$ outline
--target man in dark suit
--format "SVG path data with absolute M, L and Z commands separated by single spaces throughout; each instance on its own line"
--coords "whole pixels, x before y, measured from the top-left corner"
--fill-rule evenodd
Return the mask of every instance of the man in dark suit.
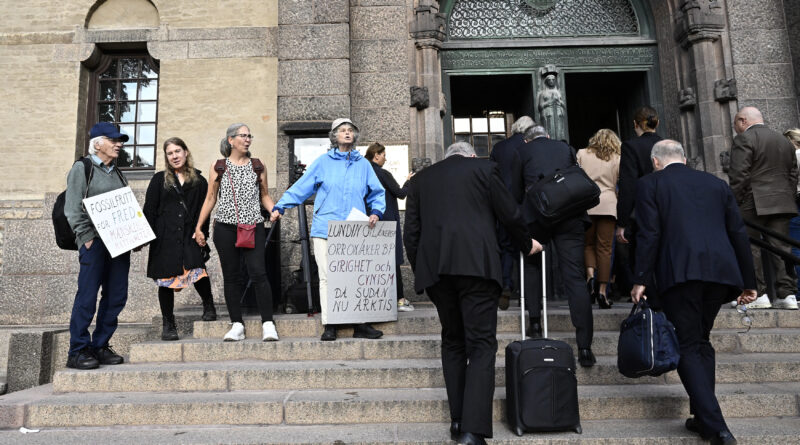
M 502 276 L 495 232 L 496 221 L 500 220 L 505 225 L 514 244 L 522 253 L 531 254 L 541 250 L 541 245 L 527 235 L 517 204 L 505 187 L 495 163 L 475 158 L 474 148 L 464 141 L 452 145 L 447 149 L 445 159 L 421 171 L 411 178 L 407 202 L 404 240 L 409 260 L 415 275 L 415 289 L 419 292 L 425 290 L 437 308 L 442 326 L 442 364 L 451 416 L 451 435 L 462 444 L 485 444 L 484 437 L 492 437 L 492 406 L 495 383 L 497 304 L 501 289 Z
M 512 136 L 507 139 L 495 144 L 490 154 L 490 159 L 498 164 L 504 183 L 517 202 L 521 203 L 524 192 L 521 181 L 518 148 L 524 144 L 524 133 L 536 123 L 528 116 L 522 116 L 511 125 Z M 499 302 L 499 308 L 504 311 L 508 308 L 513 286 L 513 270 L 517 257 L 515 250 L 507 233 L 501 223 L 497 225 L 497 235 L 501 250 L 501 260 L 503 276 L 503 290 Z
M 715 353 L 708 337 L 721 304 L 737 295 L 739 304 L 749 303 L 756 298 L 753 264 L 748 237 L 731 189 L 725 182 L 708 173 L 697 171 L 687 167 L 683 147 L 677 141 L 665 140 L 653 146 L 652 159 L 656 172 L 640 179 L 637 186 L 636 211 L 639 228 L 637 235 L 638 260 L 636 265 L 635 282 L 631 295 L 636 303 L 644 295 L 651 276 L 655 275 L 665 315 L 675 326 L 681 356 L 678 367 L 678 374 L 689 396 L 691 411 L 695 416 L 686 420 L 686 428 L 717 444 L 736 444 L 726 424 L 714 393 Z
M 523 213 L 530 232 L 534 237 L 544 243 L 550 243 L 557 251 L 558 270 L 561 275 L 568 301 L 573 325 L 576 329 L 576 338 L 578 349 L 578 360 L 582 367 L 592 367 L 596 360 L 591 350 L 593 331 L 593 323 L 590 297 L 585 285 L 584 251 L 585 231 L 591 223 L 585 211 L 552 224 L 546 224 L 535 211 L 534 205 L 528 202 L 527 194 L 523 203 Z M 518 149 L 522 170 L 523 183 L 526 188 L 538 182 L 541 177 L 551 175 L 558 169 L 563 169 L 576 164 L 575 154 L 566 143 L 550 139 L 545 129 L 540 126 L 534 126 L 525 133 L 526 144 Z M 541 336 L 541 322 L 540 318 L 542 290 L 541 269 L 541 254 L 524 264 L 526 294 L 530 296 L 527 301 L 531 321 L 528 335 L 532 337 Z
M 744 107 L 735 115 L 734 128 L 737 134 L 733 142 L 729 175 L 730 185 L 741 211 L 743 218 L 777 232 L 788 236 L 790 219 L 798 213 L 794 198 L 798 180 L 798 167 L 793 145 L 783 136 L 765 126 L 760 111 L 753 107 Z M 767 296 L 760 247 L 751 246 L 760 297 L 748 307 L 756 309 L 773 307 L 798 310 L 795 293 L 797 289 L 794 268 L 786 268 L 785 262 L 774 255 L 770 255 L 776 281 L 777 295 Z M 790 254 L 791 246 L 767 236 L 766 242 Z M 750 237 L 761 238 L 757 230 L 747 227 Z

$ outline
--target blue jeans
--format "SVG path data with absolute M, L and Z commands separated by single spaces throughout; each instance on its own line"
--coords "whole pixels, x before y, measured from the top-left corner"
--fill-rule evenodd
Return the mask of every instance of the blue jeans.
M 789 225 L 789 236 L 795 240 L 800 241 L 800 216 L 796 216 L 791 219 Z M 795 271 L 798 278 L 796 283 L 799 290 L 800 288 L 800 265 L 795 265 Z M 800 248 L 792 247 L 791 251 L 792 255 L 796 256 L 800 256 Z M 798 206 L 798 210 L 800 211 L 800 206 Z
M 125 306 L 128 294 L 128 276 L 130 264 L 130 253 L 128 252 L 112 259 L 108 251 L 100 238 L 95 238 L 89 250 L 83 244 L 79 248 L 79 256 L 80 268 L 78 278 L 78 289 L 76 293 L 70 320 L 70 344 L 69 355 L 74 355 L 85 347 L 99 348 L 107 346 L 118 325 L 118 316 Z M 95 308 L 97 308 L 96 326 L 92 335 L 89 334 L 89 327 L 95 315 Z M 97 302 L 97 293 L 102 288 L 99 306 Z

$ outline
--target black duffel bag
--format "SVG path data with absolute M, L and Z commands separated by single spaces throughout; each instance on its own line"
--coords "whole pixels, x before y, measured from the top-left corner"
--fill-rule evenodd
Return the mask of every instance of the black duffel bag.
M 600 201 L 600 190 L 596 183 L 590 178 L 580 166 L 574 164 L 564 169 L 559 169 L 547 176 L 540 176 L 539 181 L 528 186 L 526 190 L 528 205 L 532 206 L 538 220 L 545 225 L 552 225 L 567 218 L 579 215 L 583 212 L 598 205 Z

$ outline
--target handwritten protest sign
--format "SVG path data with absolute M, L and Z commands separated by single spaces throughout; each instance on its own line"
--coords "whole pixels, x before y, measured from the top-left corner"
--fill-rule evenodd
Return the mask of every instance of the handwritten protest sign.
M 143 244 L 155 239 L 155 235 L 145 217 L 130 187 L 125 187 L 87 198 L 83 200 L 85 208 L 92 222 L 111 256 L 115 257 Z
M 340 324 L 391 321 L 397 320 L 396 293 L 396 285 L 395 242 L 397 223 L 393 221 L 378 222 L 374 228 L 370 228 L 368 223 L 363 221 L 330 221 L 328 228 L 327 276 L 328 286 L 326 317 L 328 324 Z

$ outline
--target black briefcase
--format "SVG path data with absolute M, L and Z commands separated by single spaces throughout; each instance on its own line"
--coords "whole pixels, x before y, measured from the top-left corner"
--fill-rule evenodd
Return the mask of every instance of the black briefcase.
M 505 356 L 506 364 L 506 417 L 511 430 L 520 437 L 526 432 L 545 431 L 574 431 L 582 434 L 579 413 L 575 359 L 572 348 L 565 342 L 546 338 L 548 334 L 547 329 L 546 292 L 543 292 L 543 331 L 545 339 L 525 339 L 525 311 L 523 266 L 524 256 L 520 255 L 522 336 L 523 340 L 510 343 L 506 348 Z M 545 255 L 542 251 L 543 288 L 546 289 L 545 264 Z

